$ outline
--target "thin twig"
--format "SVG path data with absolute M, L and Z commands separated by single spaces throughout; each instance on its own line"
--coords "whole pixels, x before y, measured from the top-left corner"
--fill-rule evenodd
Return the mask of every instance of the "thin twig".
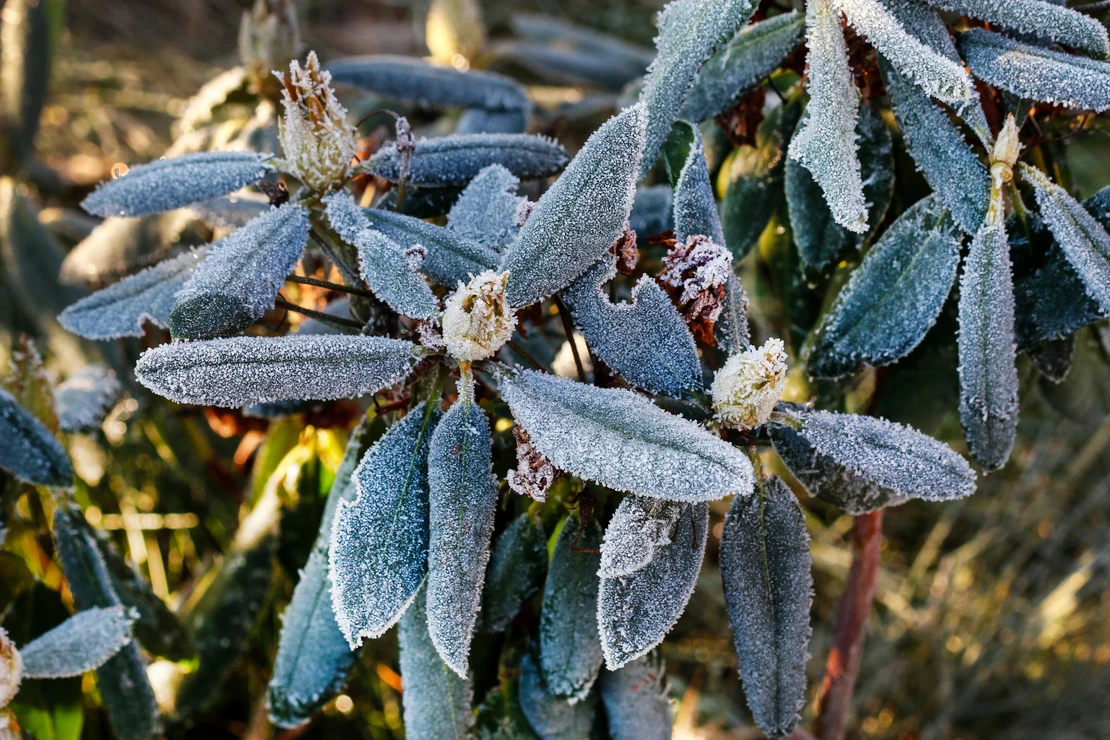
M 562 324 L 566 338 L 570 346 L 575 364 L 578 377 L 581 383 L 587 383 L 586 375 L 574 335 L 574 328 L 570 318 L 569 313 L 564 303 L 557 294 L 554 298 Z
M 286 279 L 291 282 L 319 287 L 334 291 L 347 293 L 366 297 L 373 298 L 374 294 L 370 291 L 309 277 L 294 275 L 290 275 Z
M 857 516 L 853 528 L 853 543 L 854 555 L 840 605 L 834 641 L 826 663 L 826 672 L 819 695 L 819 711 L 817 725 L 817 737 L 821 740 L 840 740 L 844 737 L 850 716 L 853 696 L 863 651 L 867 620 L 871 610 L 877 584 L 883 511 L 878 511 Z
M 353 328 L 359 330 L 364 328 L 363 324 L 355 320 L 331 315 L 303 307 L 288 301 L 283 297 L 279 295 L 276 299 L 275 305 L 279 306 L 287 310 L 296 312 L 317 320 L 335 325 Z

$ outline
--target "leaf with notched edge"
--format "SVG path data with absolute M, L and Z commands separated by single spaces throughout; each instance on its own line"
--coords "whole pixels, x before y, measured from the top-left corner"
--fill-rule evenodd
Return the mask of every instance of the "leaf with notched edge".
M 132 641 L 131 627 L 135 617 L 122 606 L 104 608 L 94 607 L 79 612 L 61 624 L 19 649 L 23 662 L 23 677 L 28 678 L 60 678 L 80 675 L 101 666 Z
M 494 546 L 486 578 L 486 586 L 482 595 L 483 601 L 479 617 L 481 630 L 487 632 L 500 632 L 505 630 L 520 611 L 525 602 L 533 596 L 542 586 L 548 563 L 546 537 L 542 525 L 528 514 L 523 514 L 509 524 Z
M 376 392 L 404 378 L 415 364 L 419 351 L 411 342 L 374 336 L 293 334 L 279 337 L 242 337 L 164 344 L 143 353 L 136 365 L 136 378 L 148 388 L 177 402 L 235 408 L 265 402 L 289 400 L 331 400 L 356 397 Z
M 503 372 L 499 386 L 518 423 L 529 432 L 532 443 L 559 468 L 614 489 L 669 500 L 692 502 L 714 500 L 730 494 L 749 496 L 753 483 L 751 463 L 743 453 L 689 420 L 669 414 L 634 392 L 621 389 L 604 389 L 533 371 Z
M 133 167 L 125 175 L 102 184 L 82 202 L 82 207 L 89 213 L 103 217 L 116 216 L 142 216 L 176 209 L 230 193 L 259 180 L 273 169 L 265 160 L 270 156 L 253 152 L 202 152 L 171 158 Z
M 456 134 L 447 136 L 419 140 L 411 153 L 405 182 L 421 187 L 464 186 L 488 166 L 500 165 L 522 180 L 535 180 L 550 177 L 560 172 L 569 160 L 565 149 L 554 140 L 541 136 L 526 134 Z M 399 182 L 404 158 L 394 144 L 390 142 L 363 164 L 356 166 L 355 172 L 371 173 L 392 182 Z
M 66 451 L 50 431 L 28 411 L 20 405 L 10 393 L 0 387 L 0 438 L 3 442 L 0 446 L 0 468 L 9 472 L 19 480 L 32 484 L 63 488 L 73 485 L 74 472 Z
M 813 595 L 812 560 L 803 512 L 792 492 L 776 477 L 763 481 L 761 492 L 747 499 L 735 498 L 726 517 L 721 538 L 720 566 L 725 598 L 747 700 L 758 726 L 772 738 L 790 734 L 796 725 L 805 699 L 806 681 L 805 669 L 810 635 L 809 613 Z

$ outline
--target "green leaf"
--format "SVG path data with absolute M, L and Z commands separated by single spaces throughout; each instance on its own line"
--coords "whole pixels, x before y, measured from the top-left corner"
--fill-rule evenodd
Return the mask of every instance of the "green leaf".
M 61 3 L 50 0 L 10 0 L 5 3 L 0 30 L 0 129 L 4 143 L 0 144 L 0 171 L 11 174 L 22 165 L 31 151 L 48 90 L 51 59 L 58 29 L 51 29 L 52 22 L 61 11 Z
M 74 472 L 65 449 L 49 430 L 17 402 L 11 394 L 0 388 L 0 437 L 5 441 L 0 447 L 0 466 L 22 481 L 32 484 L 63 488 L 73 485 Z
M 554 693 L 546 684 L 543 673 L 538 665 L 539 661 L 529 651 L 522 660 L 520 672 L 519 701 L 522 711 L 532 729 L 544 740 L 582 740 L 586 738 L 593 740 L 604 735 L 598 732 L 599 714 L 598 692 L 590 692 L 583 699 L 572 703 Z
M 690 502 L 713 500 L 731 494 L 749 496 L 753 484 L 751 463 L 744 454 L 692 422 L 667 413 L 643 397 L 624 389 L 604 389 L 532 371 L 505 372 L 500 379 L 501 392 L 517 421 L 529 432 L 533 444 L 557 467 L 610 488 L 665 499 Z
M 735 498 L 726 517 L 721 538 L 720 566 L 726 602 L 746 697 L 758 726 L 771 737 L 788 736 L 797 724 L 805 698 L 808 646 L 811 630 L 808 617 L 813 596 L 812 560 L 803 512 L 792 492 L 777 477 L 764 480 L 757 495 L 745 499 Z
M 494 547 L 485 579 L 486 585 L 482 595 L 483 601 L 480 613 L 480 629 L 486 632 L 501 632 L 507 629 L 522 607 L 543 585 L 548 563 L 546 537 L 542 525 L 528 514 L 523 514 L 512 521 L 500 536 Z
M 600 680 L 600 692 L 605 707 L 610 737 L 614 740 L 671 740 L 673 722 L 668 694 L 665 667 L 657 653 L 639 658 L 629 663 L 617 671 L 603 670 Z

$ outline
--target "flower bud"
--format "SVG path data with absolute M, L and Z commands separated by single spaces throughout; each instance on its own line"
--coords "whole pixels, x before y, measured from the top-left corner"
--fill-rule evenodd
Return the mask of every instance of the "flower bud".
M 725 427 L 740 429 L 752 429 L 767 421 L 784 389 L 787 378 L 787 358 L 783 341 L 777 338 L 770 338 L 763 346 L 731 355 L 725 365 L 716 372 L 711 388 L 712 397 L 717 417 Z
M 465 287 L 460 280 L 458 289 L 447 299 L 442 321 L 443 337 L 449 355 L 461 361 L 474 361 L 488 358 L 495 354 L 511 336 L 516 326 L 516 317 L 508 302 L 505 290 L 509 274 L 488 270 L 476 276 Z
M 257 85 L 263 85 L 273 69 L 284 66 L 300 54 L 302 44 L 295 11 L 291 0 L 256 0 L 251 10 L 243 13 L 239 35 L 239 55 L 251 78 Z
M 996 140 L 991 156 L 991 172 L 997 182 L 1005 183 L 1011 181 L 1013 177 L 1012 169 L 1021 153 L 1021 145 L 1014 115 L 1010 113 Z
M 284 117 L 279 120 L 279 137 L 285 157 L 285 169 L 316 192 L 326 192 L 339 183 L 347 174 L 355 155 L 358 138 L 357 129 L 346 120 L 346 110 L 339 103 L 330 85 L 331 74 L 321 69 L 315 51 L 309 53 L 303 70 L 296 60 L 290 63 L 288 78 L 280 72 L 274 72 L 284 87 L 283 94 Z
M 23 670 L 22 658 L 16 647 L 4 630 L 0 627 L 0 709 L 8 705 L 18 691 L 21 681 Z

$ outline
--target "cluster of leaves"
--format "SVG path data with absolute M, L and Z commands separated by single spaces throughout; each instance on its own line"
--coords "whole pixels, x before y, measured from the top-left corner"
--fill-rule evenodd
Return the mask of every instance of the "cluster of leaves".
M 293 167 L 316 142 L 289 135 L 290 100 L 332 92 L 285 83 L 288 108 L 280 155 L 247 149 L 191 153 L 132 168 L 90 194 L 82 205 L 107 223 L 188 209 L 226 236 L 166 258 L 73 303 L 58 318 L 69 331 L 91 340 L 167 339 L 142 354 L 134 368 L 139 383 L 166 399 L 274 419 L 361 397 L 368 411 L 352 433 L 283 621 L 268 694 L 269 717 L 283 728 L 304 724 L 343 688 L 359 650 L 397 625 L 406 729 L 414 737 L 670 737 L 670 712 L 658 648 L 690 602 L 706 554 L 711 502 L 733 497 L 720 534 L 720 570 L 743 683 L 753 718 L 770 737 L 794 732 L 805 700 L 813 575 L 803 508 L 783 479 L 763 471 L 774 457 L 812 496 L 856 515 L 915 500 L 946 501 L 972 494 L 977 474 L 956 450 L 916 429 L 874 416 L 843 413 L 845 392 L 862 368 L 891 365 L 912 355 L 951 302 L 958 312 L 960 416 L 969 450 L 986 471 L 1003 466 L 1013 445 L 1018 407 L 1017 349 L 1060 376 L 1060 343 L 1110 310 L 1106 190 L 1082 205 L 1032 163 L 1017 165 L 1016 135 L 1044 104 L 1102 113 L 1110 103 L 1110 43 L 1099 21 L 1052 2 L 1028 0 L 999 5 L 971 0 L 808 0 L 805 11 L 773 13 L 750 0 L 675 0 L 661 12 L 654 61 L 625 92 L 637 98 L 602 124 L 571 159 L 557 141 L 525 132 L 533 108 L 526 89 L 509 77 L 391 57 L 357 57 L 330 62 L 322 83 L 358 88 L 412 109 L 462 109 L 455 133 L 416 140 L 406 118 L 397 117 L 395 139 L 326 184 L 298 182 Z M 119 737 L 152 737 L 162 724 L 138 646 L 167 657 L 201 656 L 177 697 L 195 710 L 238 653 L 211 621 L 182 626 L 69 500 L 74 471 L 53 429 L 17 391 L 0 391 L 0 467 L 22 482 L 57 489 L 53 536 L 78 609 L 121 610 L 127 633 L 81 665 L 96 668 L 101 695 Z M 707 371 L 752 348 L 745 293 L 735 269 L 689 278 L 717 310 L 692 318 L 661 277 L 658 244 L 713 245 L 734 265 L 788 226 L 790 238 L 774 257 L 781 281 L 803 286 L 788 339 L 827 410 L 783 401 L 753 429 L 728 430 L 714 414 Z M 514 339 L 485 359 L 459 358 L 440 337 L 444 298 L 487 270 L 506 274 L 503 298 L 516 323 Z M 493 454 L 513 427 L 528 456 L 563 475 L 547 501 L 522 499 L 507 486 Z M 96 428 L 118 393 L 106 371 L 91 369 L 57 390 L 58 409 L 74 430 Z M 275 548 L 272 528 L 247 520 L 217 577 L 254 595 Z M 704 122 L 761 105 L 765 86 L 780 98 L 763 119 L 723 164 L 709 152 L 717 132 Z M 895 200 L 895 146 L 911 156 L 932 192 L 910 203 Z M 478 679 L 472 648 L 491 634 L 498 640 L 502 680 L 492 688 Z M 867 250 L 822 318 L 814 312 L 834 270 L 857 249 Z M 320 311 L 289 303 L 280 291 L 307 282 L 338 296 Z M 207 610 L 249 624 L 258 608 L 215 597 Z M 312 317 L 284 334 L 266 323 L 276 306 Z M 575 380 L 553 372 L 564 341 L 576 360 Z M 1027 233 L 1027 254 L 1011 258 L 1009 233 Z M 1018 182 L 1032 193 L 1038 213 L 1028 211 Z M 575 42 L 596 52 L 598 40 L 588 34 Z M 644 260 L 627 259 L 639 235 Z M 805 38 L 805 75 L 794 55 Z M 258 125 L 273 143 L 273 116 Z M 1048 146 L 1028 147 L 1042 165 Z

